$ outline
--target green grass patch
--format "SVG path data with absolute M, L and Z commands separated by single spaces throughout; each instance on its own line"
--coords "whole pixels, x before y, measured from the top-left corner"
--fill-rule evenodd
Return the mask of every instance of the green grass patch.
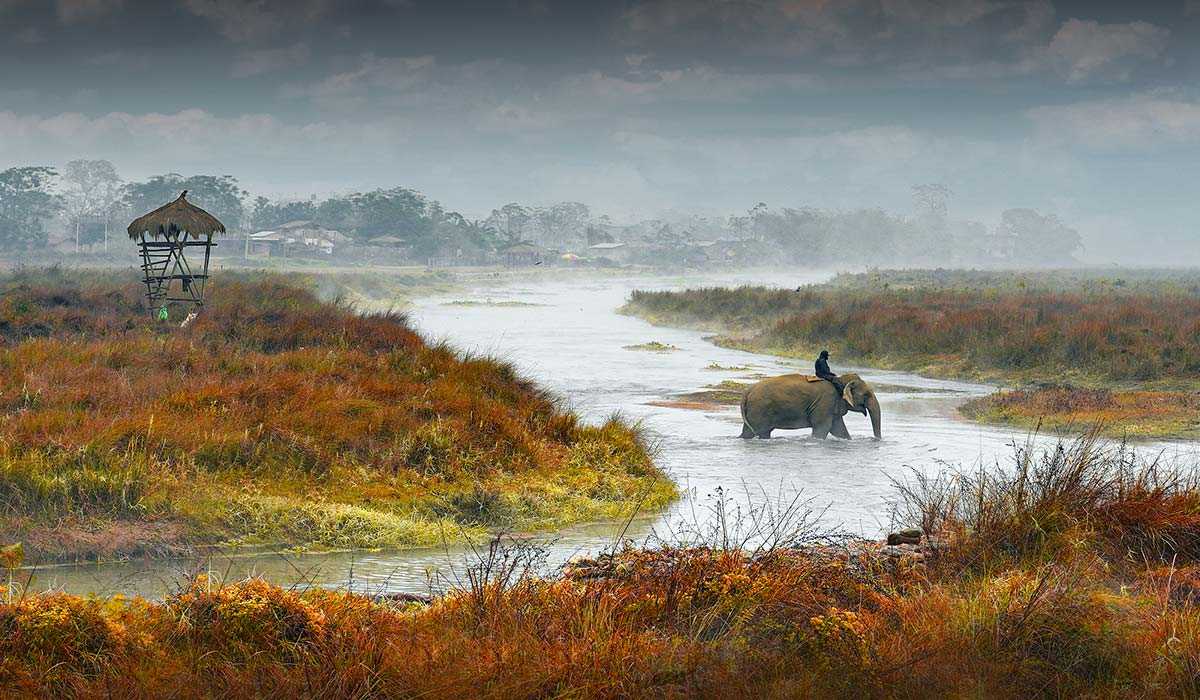
M 676 346 L 656 341 L 651 341 L 645 343 L 623 346 L 624 350 L 654 352 L 661 353 L 672 352 L 680 349 Z

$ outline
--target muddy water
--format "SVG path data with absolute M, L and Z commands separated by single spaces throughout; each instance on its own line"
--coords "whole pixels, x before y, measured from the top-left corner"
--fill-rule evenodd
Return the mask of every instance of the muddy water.
M 464 350 L 502 357 L 563 398 L 587 420 L 599 421 L 616 412 L 642 422 L 658 446 L 658 461 L 688 494 L 666 513 L 637 518 L 624 533 L 631 538 L 709 524 L 719 489 L 738 505 L 788 502 L 799 495 L 829 524 L 870 537 L 888 528 L 888 505 L 894 491 L 891 481 L 916 471 L 933 472 L 948 464 L 971 466 L 1004 462 L 1025 433 L 976 425 L 959 418 L 955 407 L 968 398 L 989 393 L 992 387 L 842 365 L 833 357 L 835 371 L 858 371 L 880 388 L 884 440 L 871 440 L 868 418 L 853 413 L 845 419 L 854 441 L 813 441 L 807 431 L 777 431 L 775 440 L 740 440 L 737 407 L 669 408 L 650 404 L 720 382 L 811 369 L 809 364 L 715 347 L 700 332 L 653 327 L 641 320 L 615 313 L 632 290 L 752 282 L 792 286 L 815 278 L 747 277 L 602 280 L 482 284 L 468 292 L 419 301 L 411 311 L 412 320 L 429 339 L 443 339 Z M 369 591 L 426 591 L 446 585 L 473 555 L 467 547 L 437 547 L 397 552 L 310 554 L 251 552 L 184 562 L 137 562 L 41 570 L 29 585 L 31 589 L 63 588 L 77 592 L 161 595 L 178 585 L 191 570 L 207 569 L 230 578 L 259 574 L 285 585 L 319 585 Z M 602 523 L 570 528 L 538 539 L 547 545 L 550 564 L 610 545 L 623 530 L 623 523 Z M 1196 459 L 1196 444 L 1166 443 L 1139 445 L 1140 450 L 1163 454 L 1167 461 Z M 667 353 L 625 349 L 651 340 L 676 347 Z

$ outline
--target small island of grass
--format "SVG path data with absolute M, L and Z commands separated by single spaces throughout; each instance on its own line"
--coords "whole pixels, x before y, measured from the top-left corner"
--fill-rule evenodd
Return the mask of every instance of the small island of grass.
M 29 561 L 117 558 L 134 555 L 172 555 L 207 544 L 257 544 L 334 549 L 410 547 L 478 535 L 491 528 L 537 529 L 590 520 L 624 517 L 635 507 L 658 508 L 675 497 L 675 487 L 653 464 L 638 430 L 618 419 L 589 426 L 507 364 L 428 344 L 395 313 L 358 314 L 346 307 L 320 301 L 311 288 L 294 279 L 223 274 L 211 280 L 211 299 L 194 323 L 185 328 L 152 320 L 134 283 L 111 275 L 81 284 L 65 272 L 19 272 L 0 279 L 0 527 L 6 541 L 23 543 Z
M 491 300 L 455 300 L 441 304 L 445 306 L 470 307 L 520 308 L 527 307 L 539 307 L 546 305 L 534 303 L 512 300 L 495 301 Z
M 633 351 L 641 351 L 665 353 L 680 350 L 677 346 L 656 341 L 651 341 L 646 343 L 623 346 L 623 349 Z

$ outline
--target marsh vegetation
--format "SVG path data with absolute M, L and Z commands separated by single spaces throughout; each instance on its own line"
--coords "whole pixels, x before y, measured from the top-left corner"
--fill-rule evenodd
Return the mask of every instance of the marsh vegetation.
M 360 314 L 342 303 L 321 301 L 303 279 L 222 275 L 213 282 L 220 290 L 196 322 L 184 329 L 150 320 L 135 285 L 102 275 L 82 283 L 65 272 L 18 272 L 0 280 L 0 516 L 7 539 L 24 542 L 32 560 L 173 554 L 203 544 L 267 543 L 294 547 L 343 548 L 407 547 L 477 536 L 491 528 L 539 529 L 586 520 L 627 516 L 633 507 L 657 508 L 674 497 L 674 486 L 654 466 L 638 428 L 616 418 L 589 426 L 507 364 L 427 343 L 395 312 Z
M 16 597 L 0 606 L 0 686 L 25 692 L 90 696 L 142 694 L 169 686 L 188 696 L 275 694 L 292 696 L 453 697 L 575 696 L 580 697 L 1031 697 L 1190 697 L 1200 691 L 1200 612 L 1196 607 L 1200 577 L 1200 490 L 1194 468 L 1172 469 L 1099 445 L 1093 435 L 1044 449 L 1022 448 L 996 470 L 915 477 L 896 484 L 896 525 L 916 528 L 921 545 L 888 548 L 822 530 L 802 500 L 747 512 L 722 495 L 709 505 L 722 513 L 705 528 L 676 531 L 676 537 L 573 562 L 549 576 L 540 572 L 537 553 L 519 546 L 485 546 L 451 593 L 425 604 L 322 590 L 284 590 L 259 580 L 221 582 L 203 576 L 162 601 L 84 599 L 62 594 Z
M 1200 383 L 1200 275 L 1176 271 L 1139 271 L 1121 272 L 1051 271 L 1020 274 L 939 270 L 935 271 L 891 271 L 838 276 L 828 283 L 785 289 L 761 287 L 706 288 L 661 292 L 633 292 L 624 310 L 660 324 L 700 327 L 722 333 L 717 343 L 760 352 L 807 358 L 826 346 L 842 362 L 947 377 L 1035 385 L 1026 392 L 971 409 L 974 417 L 999 417 L 1023 425 L 1035 425 L 1039 410 L 1059 424 L 1106 422 L 1116 432 L 1147 436 L 1183 435 L 1195 430 L 1194 394 Z M 1055 401 L 1071 386 L 1112 391 L 1111 411 L 1089 402 Z M 1023 397 L 1034 397 L 1018 411 L 1012 410 Z

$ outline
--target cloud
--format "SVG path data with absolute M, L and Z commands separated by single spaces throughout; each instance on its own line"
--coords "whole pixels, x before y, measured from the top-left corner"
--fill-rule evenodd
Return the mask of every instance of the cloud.
M 1081 82 L 1098 75 L 1109 75 L 1121 80 L 1127 79 L 1134 63 L 1159 58 L 1164 52 L 1170 34 L 1168 30 L 1149 23 L 1140 21 L 1124 24 L 1111 24 L 1103 25 L 1091 20 L 1070 19 L 1062 25 L 1046 49 L 1049 60 L 1069 82 Z
M 897 124 L 881 124 L 857 128 L 837 128 L 819 120 L 798 124 L 792 135 L 751 135 L 713 136 L 675 135 L 662 130 L 618 130 L 611 139 L 621 156 L 635 163 L 656 191 L 676 193 L 682 202 L 704 201 L 716 207 L 745 206 L 748 196 L 779 204 L 853 207 L 868 205 L 907 205 L 911 183 L 925 181 L 960 182 L 979 163 L 988 163 L 988 169 L 1020 167 L 992 143 L 935 134 Z M 721 201 L 724 192 L 735 193 Z
M 802 57 L 832 66 L 881 66 L 909 76 L 972 79 L 1051 74 L 1073 83 L 1100 80 L 1126 80 L 1138 64 L 1164 58 L 1170 31 L 1145 21 L 1111 24 L 1071 18 L 1055 29 L 1055 9 L 1049 0 L 759 0 L 641 0 L 621 15 L 622 38 L 639 49 L 673 47 L 693 52 L 718 47 L 746 55 L 769 55 L 785 58 Z
M 265 113 L 223 117 L 196 108 L 168 114 L 115 112 L 95 117 L 73 112 L 46 115 L 23 115 L 0 111 L 0 162 L 63 162 L 77 157 L 107 158 L 143 176 L 162 171 L 166 162 L 175 170 L 246 173 L 261 170 L 263 162 L 273 163 L 273 179 L 281 183 L 292 177 L 303 177 L 304 167 L 290 171 L 285 164 L 321 163 L 323 167 L 354 167 L 363 163 L 383 163 L 395 157 L 395 148 L 408 140 L 408 124 L 394 118 L 385 123 L 363 123 L 352 127 L 321 122 L 292 124 Z
M 300 42 L 287 47 L 244 52 L 237 56 L 231 68 L 231 77 L 238 78 L 244 78 L 261 75 L 304 64 L 310 58 L 311 52 L 307 43 Z
M 561 126 L 563 122 L 562 115 L 553 110 L 540 107 L 536 105 L 526 105 L 510 102 L 505 102 L 490 108 L 485 108 L 480 115 L 478 127 L 481 131 L 506 133 L 525 132 L 541 132 Z
M 738 101 L 773 90 L 801 90 L 813 88 L 821 84 L 819 79 L 811 75 L 796 73 L 734 73 L 723 71 L 706 64 L 697 63 L 676 68 L 653 68 L 646 66 L 644 60 L 638 60 L 623 72 L 592 71 L 565 76 L 559 83 L 557 90 L 566 101 L 595 100 L 606 102 L 610 108 L 618 103 L 633 102 L 647 103 L 668 100 L 690 100 L 706 102 L 727 102 Z
M 1068 104 L 1036 107 L 1025 112 L 1034 125 L 1036 137 L 1042 144 L 1079 147 L 1099 151 L 1114 151 L 1132 149 L 1151 149 L 1184 145 L 1200 146 L 1200 101 L 1169 95 L 1148 93 L 1119 98 L 1085 101 Z
M 45 41 L 45 37 L 41 31 L 35 27 L 27 27 L 14 34 L 14 39 L 21 44 L 32 45 L 43 43 Z
M 103 67 L 111 67 L 129 70 L 147 70 L 153 62 L 151 54 L 147 52 L 133 52 L 122 50 L 112 50 L 87 57 L 84 61 L 87 65 Z
M 56 0 L 56 12 L 59 19 L 66 23 L 71 23 L 96 19 L 113 13 L 122 9 L 124 5 L 124 0 Z
M 999 41 L 995 37 L 1023 38 L 1042 26 L 1046 12 L 1029 6 L 1043 7 L 1047 0 L 1025 3 L 989 0 L 641 0 L 622 14 L 620 22 L 622 38 L 636 46 L 670 45 L 731 48 L 742 53 L 792 57 L 805 55 L 838 65 L 891 62 L 902 49 L 926 55 L 943 51 L 950 56 L 960 56 L 964 50 L 982 51 Z
M 436 61 L 432 55 L 405 57 L 380 57 L 369 53 L 361 56 L 358 66 L 352 70 L 335 73 L 313 83 L 288 85 L 283 88 L 282 95 L 288 98 L 308 98 L 328 106 L 335 106 L 340 101 L 359 101 L 365 99 L 370 91 L 377 90 L 400 92 L 410 89 L 425 82 L 436 66 Z
M 183 0 L 184 7 L 197 16 L 211 21 L 222 35 L 234 42 L 244 42 L 277 35 L 286 28 L 313 21 L 323 16 L 334 4 L 332 0 Z

